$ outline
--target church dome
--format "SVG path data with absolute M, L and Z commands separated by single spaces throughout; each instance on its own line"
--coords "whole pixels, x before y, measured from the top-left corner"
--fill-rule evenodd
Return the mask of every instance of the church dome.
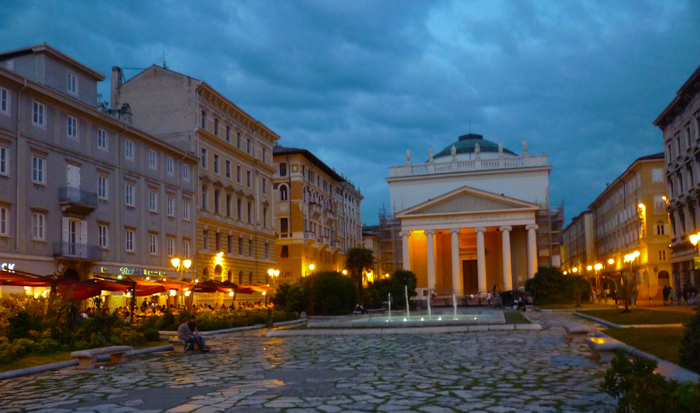
M 470 133 L 459 137 L 457 142 L 452 143 L 448 145 L 441 151 L 434 156 L 435 162 L 449 162 L 451 159 L 451 149 L 453 145 L 455 146 L 457 159 L 462 160 L 474 159 L 474 155 L 476 144 L 478 143 L 482 159 L 490 159 L 498 157 L 499 149 L 499 144 L 483 139 L 482 135 Z M 506 157 L 519 155 L 503 147 L 503 153 Z

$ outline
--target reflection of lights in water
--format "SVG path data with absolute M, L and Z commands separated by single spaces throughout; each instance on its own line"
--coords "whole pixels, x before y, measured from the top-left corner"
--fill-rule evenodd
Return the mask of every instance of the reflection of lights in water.
M 424 318 L 421 318 L 421 321 L 424 321 Z
M 403 320 L 405 323 L 406 319 L 406 318 L 404 318 Z
M 441 317 L 439 317 L 438 320 L 441 321 Z

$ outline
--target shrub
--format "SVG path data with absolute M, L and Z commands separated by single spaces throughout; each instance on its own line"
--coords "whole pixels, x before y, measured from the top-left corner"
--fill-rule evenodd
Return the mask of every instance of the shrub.
M 35 342 L 31 340 L 22 338 L 21 339 L 17 339 L 12 342 L 13 346 L 15 346 L 15 352 L 18 357 L 29 354 L 31 352 Z
M 41 323 L 41 317 L 37 314 L 33 314 L 23 310 L 16 315 L 9 318 L 8 319 L 7 338 L 10 340 L 21 338 L 31 338 L 30 330 L 31 331 L 43 330 Z
M 276 307 L 278 307 L 288 312 L 298 312 L 307 311 L 307 300 L 306 291 L 301 283 L 286 283 L 279 286 L 278 290 L 272 300 Z
M 331 315 L 342 315 L 351 313 L 357 303 L 357 294 L 353 280 L 337 272 L 319 272 L 303 279 L 302 282 L 307 292 L 307 304 L 310 314 Z
M 61 344 L 57 341 L 50 338 L 42 338 L 34 344 L 33 349 L 32 348 L 34 354 L 44 355 L 57 353 L 61 351 Z
M 525 291 L 539 304 L 547 304 L 568 303 L 574 301 L 578 304 L 581 300 L 588 301 L 591 295 L 591 289 L 590 284 L 583 276 L 565 276 L 555 267 L 539 267 L 538 271 L 533 278 L 526 281 L 525 286 Z
M 144 330 L 143 335 L 146 340 L 151 342 L 155 342 L 160 341 L 160 333 L 155 329 L 148 329 Z
M 624 351 L 619 351 L 615 358 L 611 361 L 611 366 L 605 374 L 603 382 L 600 386 L 602 390 L 611 396 L 618 399 L 617 412 L 653 413 L 663 411 L 700 413 L 700 383 L 687 383 L 681 386 L 674 380 L 667 381 L 664 377 L 654 372 L 657 365 L 656 361 L 636 358 L 631 361 L 626 357 Z
M 405 288 L 408 287 L 408 292 L 409 298 L 417 295 L 415 288 L 417 282 L 415 274 L 409 271 L 403 270 L 396 270 L 392 277 L 378 280 L 367 290 L 367 301 L 368 307 L 375 308 L 381 307 L 383 303 L 388 300 L 388 294 L 391 293 L 392 308 L 399 309 L 405 309 L 406 299 L 405 300 L 406 292 Z
M 175 322 L 175 317 L 170 311 L 166 311 L 163 315 L 156 320 L 155 318 L 150 318 L 156 322 L 156 329 L 163 331 L 171 331 L 177 329 L 176 320 Z
M 687 329 L 681 340 L 680 347 L 680 360 L 679 364 L 683 367 L 700 374 L 700 307 L 697 313 L 692 317 L 686 325 Z

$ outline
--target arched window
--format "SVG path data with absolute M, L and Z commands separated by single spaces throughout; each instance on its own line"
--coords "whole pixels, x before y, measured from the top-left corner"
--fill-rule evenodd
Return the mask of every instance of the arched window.
M 202 277 L 202 281 L 208 281 L 209 277 L 209 272 L 208 267 L 205 267 L 203 270 Z
M 222 271 L 222 266 L 217 264 L 215 268 L 215 276 L 217 281 L 221 279 Z
M 240 271 L 239 274 L 239 284 L 243 284 L 244 282 L 243 277 L 244 279 L 244 276 L 243 271 Z
M 252 283 L 253 281 L 253 274 L 251 271 L 249 274 L 249 283 Z
M 286 185 L 280 185 L 280 190 L 279 188 L 280 196 L 280 201 L 284 201 L 288 200 L 288 189 Z

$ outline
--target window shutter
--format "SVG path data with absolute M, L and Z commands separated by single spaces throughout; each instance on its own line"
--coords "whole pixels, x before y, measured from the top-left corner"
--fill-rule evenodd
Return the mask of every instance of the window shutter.
M 65 217 L 62 217 L 62 241 L 65 242 L 69 242 L 69 219 Z
M 84 221 L 81 221 L 80 243 L 83 244 L 87 244 L 88 242 L 87 225 L 87 221 L 82 220 Z

